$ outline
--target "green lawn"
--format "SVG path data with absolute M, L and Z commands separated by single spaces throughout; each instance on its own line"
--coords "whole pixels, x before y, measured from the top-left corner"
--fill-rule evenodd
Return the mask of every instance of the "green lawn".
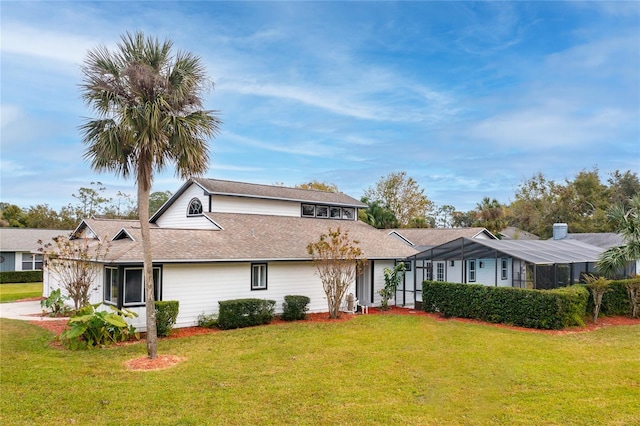
M 0 303 L 5 302 L 12 302 L 19 299 L 37 297 L 42 296 L 42 282 L 38 282 L 34 283 L 6 284 L 0 284 Z
M 99 350 L 74 352 L 50 347 L 51 333 L 22 321 L 0 320 L 1 378 L 0 421 L 1 425 L 64 424 L 119 425 L 283 424 L 510 425 L 640 425 L 640 325 L 612 327 L 591 332 L 561 335 L 538 334 L 454 321 L 440 322 L 424 317 L 385 315 L 370 315 L 339 323 L 297 323 L 241 329 L 179 339 L 160 340 L 159 353 L 188 357 L 187 361 L 166 370 L 151 372 L 126 371 L 123 362 L 146 354 L 144 343 Z

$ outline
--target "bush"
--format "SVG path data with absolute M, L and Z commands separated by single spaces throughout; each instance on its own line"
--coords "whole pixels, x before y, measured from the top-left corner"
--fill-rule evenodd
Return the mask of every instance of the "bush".
M 298 295 L 288 295 L 284 297 L 284 298 L 282 319 L 288 321 L 302 320 L 306 318 L 306 313 L 308 310 L 308 305 L 310 302 L 310 298 L 306 296 Z
M 174 325 L 175 325 L 179 309 L 179 301 L 155 301 L 156 324 L 158 337 L 167 337 L 170 333 Z
M 558 329 L 574 325 L 584 325 L 583 319 L 586 314 L 586 307 L 588 292 L 583 286 L 574 286 L 550 290 L 533 290 L 504 287 L 492 287 L 475 284 L 445 283 L 441 282 L 425 281 L 423 285 L 423 309 L 428 312 L 439 312 L 448 317 L 457 317 L 470 318 L 497 323 L 504 323 L 531 328 Z
M 272 300 L 268 300 L 248 298 L 249 299 L 239 299 L 223 301 L 219 301 L 219 307 L 218 326 L 222 329 L 229 329 L 246 327 L 270 323 L 273 317 L 275 304 L 276 302 Z
M 5 283 L 18 283 L 43 282 L 43 275 L 41 270 L 35 270 L 31 271 L 10 271 L 0 272 L 0 284 Z
M 139 338 L 133 326 L 127 324 L 126 318 L 138 317 L 136 313 L 125 309 L 121 310 L 107 304 L 111 311 L 98 311 L 97 309 L 102 303 L 92 304 L 87 305 L 78 310 L 70 319 L 68 323 L 69 328 L 64 331 L 60 337 L 61 341 L 68 347 L 72 349 L 87 348 L 92 348 L 96 346 L 104 346 L 113 343 L 125 341 L 133 337 Z
M 630 312 L 630 301 L 626 285 L 629 280 L 613 280 L 609 286 L 607 291 L 603 296 L 600 309 L 600 314 L 605 316 L 628 315 Z M 589 295 L 588 306 L 589 311 L 593 311 L 594 303 L 593 296 Z
M 214 328 L 218 327 L 218 315 L 214 313 L 207 315 L 203 313 L 198 316 L 197 320 L 198 326 L 206 328 Z
M 46 310 L 49 310 L 49 316 L 53 317 L 64 316 L 68 314 L 71 309 L 65 305 L 65 301 L 69 300 L 68 296 L 61 294 L 61 289 L 57 289 L 52 291 L 49 296 L 45 299 L 41 300 L 40 304 L 44 314 Z

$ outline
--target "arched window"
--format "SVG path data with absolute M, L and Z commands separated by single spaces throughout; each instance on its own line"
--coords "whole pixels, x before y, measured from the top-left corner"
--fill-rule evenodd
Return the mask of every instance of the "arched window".
M 201 202 L 198 198 L 194 198 L 190 201 L 188 209 L 188 216 L 192 216 L 201 215 L 203 214 L 203 207 Z

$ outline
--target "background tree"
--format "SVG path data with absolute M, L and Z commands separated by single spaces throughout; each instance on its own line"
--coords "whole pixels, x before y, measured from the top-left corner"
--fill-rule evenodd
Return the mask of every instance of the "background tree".
M 91 161 L 92 168 L 99 171 L 111 171 L 125 178 L 134 176 L 137 188 L 137 200 L 143 248 L 143 271 L 146 301 L 147 349 L 150 359 L 157 357 L 157 335 L 154 304 L 154 293 L 149 215 L 149 201 L 154 172 L 162 170 L 169 164 L 175 164 L 177 174 L 183 179 L 204 173 L 208 166 L 208 139 L 217 133 L 220 122 L 213 111 L 203 110 L 202 93 L 209 83 L 201 59 L 189 52 L 179 51 L 173 54 L 171 41 L 160 42 L 157 38 L 145 37 L 142 32 L 124 34 L 114 51 L 102 46 L 89 51 L 82 67 L 83 79 L 81 86 L 82 98 L 97 115 L 97 119 L 89 119 L 82 125 L 83 141 L 87 146 L 84 157 Z
M 624 204 L 619 204 L 614 206 L 608 211 L 608 215 L 618 233 L 622 235 L 625 245 L 610 248 L 604 251 L 599 258 L 597 265 L 599 272 L 611 278 L 615 277 L 618 272 L 624 269 L 629 262 L 640 259 L 640 195 L 637 195 L 629 201 L 629 208 L 625 208 Z
M 609 187 L 608 188 L 610 204 L 614 205 L 618 204 L 622 204 L 628 207 L 629 205 L 629 201 L 635 196 L 640 194 L 640 180 L 637 173 L 628 170 L 622 173 L 618 170 L 610 173 L 610 177 L 608 180 Z
M 364 196 L 360 201 L 368 205 L 368 208 L 364 210 L 360 209 L 358 212 L 358 219 L 379 229 L 390 229 L 398 227 L 398 221 L 396 218 L 394 213 L 388 208 L 381 205 L 379 201 L 370 201 Z
M 162 206 L 166 202 L 167 202 L 172 195 L 171 191 L 157 191 L 150 194 L 149 207 L 149 215 L 151 216 L 155 214 Z
M 5 203 L 0 213 L 1 220 L 2 226 L 13 227 L 17 227 L 21 228 L 26 227 L 26 223 L 27 221 L 25 211 L 17 205 L 9 204 Z
M 340 307 L 349 287 L 354 284 L 357 276 L 366 260 L 362 258 L 362 251 L 358 246 L 359 242 L 350 238 L 348 229 L 343 232 L 339 227 L 335 230 L 330 228 L 326 234 L 320 235 L 319 240 L 308 244 L 307 249 L 312 258 L 326 295 L 330 318 L 339 318 Z
M 314 180 L 309 182 L 300 184 L 295 186 L 295 188 L 304 189 L 315 190 L 327 192 L 338 193 L 339 191 L 337 185 L 330 183 L 322 182 L 316 181 L 318 180 Z
M 95 279 L 102 271 L 95 262 L 106 258 L 109 250 L 109 245 L 87 239 L 71 240 L 66 236 L 53 237 L 53 242 L 37 241 L 41 246 L 39 251 L 45 255 L 44 268 L 55 277 L 67 294 L 73 300 L 75 311 L 89 303 L 90 293 Z
M 452 218 L 451 223 L 453 228 L 463 228 L 472 227 L 477 219 L 476 220 L 477 213 L 474 209 L 466 212 L 456 211 L 452 214 Z
M 79 188 L 78 193 L 71 195 L 79 201 L 79 204 L 77 205 L 78 217 L 80 220 L 86 218 L 91 218 L 104 212 L 106 205 L 112 200 L 101 195 L 106 191 L 106 187 L 100 181 L 96 182 L 91 182 L 91 188 L 83 187 Z
M 412 218 L 426 218 L 428 213 L 432 208 L 432 203 L 426 196 L 415 180 L 407 175 L 406 171 L 392 173 L 381 178 L 374 187 L 369 188 L 364 192 L 364 197 L 373 202 L 377 201 L 383 206 L 392 211 L 398 221 L 399 226 L 404 227 L 408 227 Z
M 495 199 L 490 199 L 489 197 L 485 197 L 481 203 L 477 204 L 476 213 L 477 211 L 477 219 L 474 225 L 483 227 L 490 231 L 494 235 L 499 236 L 501 231 L 507 227 L 508 222 L 505 216 L 505 207 Z
M 449 228 L 453 227 L 453 221 L 456 210 L 453 205 L 442 205 L 435 209 L 434 220 L 435 218 L 435 227 L 442 228 Z

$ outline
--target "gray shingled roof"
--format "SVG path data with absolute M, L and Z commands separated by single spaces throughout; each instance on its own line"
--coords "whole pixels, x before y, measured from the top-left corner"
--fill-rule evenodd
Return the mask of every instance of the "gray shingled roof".
M 625 245 L 625 242 L 621 234 L 614 233 L 569 233 L 565 239 L 579 241 L 595 246 L 602 248 L 607 249 L 611 247 L 615 247 Z
M 55 237 L 62 235 L 67 236 L 71 234 L 71 230 L 28 229 L 23 228 L 0 228 L 0 250 L 10 252 L 30 252 L 38 250 L 41 247 L 37 240 L 41 240 L 46 243 L 50 242 Z
M 279 186 L 248 183 L 204 178 L 194 178 L 193 180 L 203 187 L 208 194 L 240 196 L 254 198 L 275 199 L 315 203 L 322 203 L 330 205 L 337 205 L 361 208 L 366 208 L 367 205 L 343 193 L 336 193 Z
M 404 258 L 415 254 L 416 250 L 397 240 L 362 222 L 356 221 L 276 216 L 223 213 L 207 214 L 224 228 L 221 230 L 189 230 L 152 227 L 151 231 L 153 255 L 154 261 L 167 263 L 172 262 L 252 261 L 271 260 L 308 260 L 312 257 L 307 252 L 308 243 L 316 241 L 322 233 L 326 233 L 329 227 L 334 229 L 338 227 L 349 231 L 351 238 L 358 240 L 365 258 L 370 259 L 385 259 Z M 139 225 L 130 221 L 121 221 L 121 227 L 113 221 L 93 219 L 86 222 L 99 235 L 110 232 L 111 237 L 124 227 L 135 241 L 124 238 L 111 243 L 108 260 L 125 263 L 142 262 L 142 249 Z
M 420 251 L 430 247 L 437 246 L 461 237 L 470 238 L 474 238 L 484 232 L 490 239 L 496 239 L 493 235 L 483 227 L 471 227 L 469 228 L 410 228 L 388 229 L 383 231 L 389 234 L 397 233 Z

